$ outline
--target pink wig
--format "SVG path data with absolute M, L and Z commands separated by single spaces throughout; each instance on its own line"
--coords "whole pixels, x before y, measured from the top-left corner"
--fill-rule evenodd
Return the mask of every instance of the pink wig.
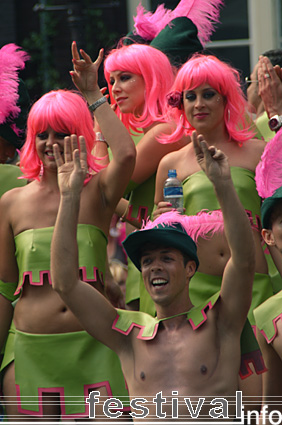
M 224 232 L 224 225 L 222 212 L 221 210 L 209 211 L 201 211 L 196 215 L 191 216 L 183 215 L 178 212 L 174 210 L 169 212 L 161 214 L 158 218 L 153 221 L 148 220 L 148 221 L 144 223 L 141 230 L 146 230 L 151 229 L 155 227 L 160 224 L 165 226 L 166 225 L 180 224 L 189 236 L 197 243 L 199 237 L 206 239 L 210 239 L 214 234 L 219 232 L 222 233 Z
M 122 114 L 118 107 L 116 111 L 127 128 L 135 131 L 139 128 L 145 128 L 157 121 L 164 122 L 165 120 L 163 116 L 167 104 L 166 95 L 171 88 L 174 81 L 174 71 L 166 55 L 158 50 L 148 45 L 134 44 L 111 50 L 104 63 L 104 72 L 109 88 L 111 102 L 115 104 L 112 94 L 110 82 L 110 72 L 119 71 L 126 71 L 142 76 L 145 83 L 145 91 L 144 95 L 145 103 L 143 114 L 137 117 L 132 113 L 126 114 Z
M 280 129 L 277 133 L 267 144 L 262 155 L 259 163 L 256 168 L 256 174 L 255 179 L 258 193 L 261 198 L 266 198 L 271 197 L 276 190 L 282 185 L 282 152 L 281 148 L 282 138 L 282 130 Z
M 84 136 L 86 142 L 87 156 L 89 171 L 93 170 L 97 172 L 102 168 L 95 163 L 95 159 L 91 153 L 95 143 L 95 137 L 93 119 L 85 101 L 78 93 L 66 90 L 56 90 L 43 95 L 38 101 L 33 104 L 28 117 L 27 126 L 27 138 L 22 150 L 20 162 L 20 167 L 26 178 L 31 179 L 39 179 L 41 167 L 41 162 L 37 154 L 35 140 L 37 134 L 45 131 L 49 126 L 55 131 L 70 134 L 75 134 L 79 137 L 80 135 Z M 87 181 L 91 178 L 88 176 Z
M 224 119 L 227 132 L 229 136 L 229 140 L 234 140 L 240 144 L 248 140 L 254 136 L 254 132 L 250 128 L 250 122 L 247 115 L 247 101 L 241 88 L 239 72 L 226 63 L 211 55 L 207 56 L 195 53 L 179 70 L 171 92 L 183 92 L 187 90 L 192 90 L 204 84 L 208 84 L 224 97 L 225 101 Z M 172 115 L 177 124 L 176 130 L 170 135 L 164 135 L 161 140 L 164 143 L 170 143 L 179 140 L 185 133 L 191 134 L 194 129 L 187 120 L 184 111 L 183 104 L 180 109 L 174 108 L 168 108 L 168 113 Z M 185 131 L 183 127 L 187 127 Z

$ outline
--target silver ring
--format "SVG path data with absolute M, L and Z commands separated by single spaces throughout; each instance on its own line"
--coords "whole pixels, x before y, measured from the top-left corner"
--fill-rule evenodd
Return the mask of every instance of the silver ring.
M 269 73 L 265 73 L 264 76 L 264 78 L 270 78 L 270 77 Z

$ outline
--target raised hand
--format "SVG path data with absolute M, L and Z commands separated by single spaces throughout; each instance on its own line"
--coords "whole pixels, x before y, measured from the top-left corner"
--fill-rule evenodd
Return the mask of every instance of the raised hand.
M 202 169 L 210 180 L 214 183 L 220 180 L 231 179 L 230 168 L 227 157 L 222 151 L 213 146 L 208 146 L 202 135 L 197 135 L 196 131 L 193 131 L 192 136 L 192 140 L 196 157 L 199 164 Z
M 94 63 L 91 58 L 84 50 L 80 49 L 80 54 L 79 54 L 76 43 L 74 41 L 72 44 L 72 51 L 73 71 L 69 71 L 73 81 L 73 82 L 83 95 L 96 90 L 99 90 L 98 83 L 98 70 L 103 58 L 103 49 L 100 50 L 98 57 Z M 81 53 L 82 59 L 80 56 Z
M 267 113 L 269 118 L 277 114 L 282 116 L 282 80 L 281 69 L 279 66 L 273 67 L 268 57 L 260 56 L 259 61 L 258 72 L 259 90 L 259 94 L 262 99 Z
M 87 156 L 85 142 L 83 135 L 79 137 L 80 151 L 78 148 L 77 137 L 76 135 L 72 135 L 64 138 L 64 160 L 59 150 L 59 147 L 56 143 L 53 147 L 54 154 L 58 171 L 58 183 L 61 194 L 66 194 L 70 193 L 79 195 L 83 187 L 84 181 L 88 170 L 87 161 Z

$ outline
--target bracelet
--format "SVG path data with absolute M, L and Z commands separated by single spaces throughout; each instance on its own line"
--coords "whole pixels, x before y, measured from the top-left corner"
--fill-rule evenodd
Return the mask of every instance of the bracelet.
M 100 106 L 106 102 L 107 102 L 107 100 L 106 96 L 104 96 L 102 97 L 90 105 L 88 107 L 91 112 L 93 112 Z
M 96 141 L 105 143 L 107 146 L 108 148 L 109 146 L 109 145 L 101 132 L 97 132 L 95 133 L 96 135 Z

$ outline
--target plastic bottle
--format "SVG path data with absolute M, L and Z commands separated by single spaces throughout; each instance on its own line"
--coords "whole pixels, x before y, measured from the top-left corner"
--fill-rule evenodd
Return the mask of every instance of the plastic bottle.
M 164 201 L 168 202 L 172 204 L 172 208 L 175 209 L 181 213 L 183 213 L 183 190 L 182 183 L 178 180 L 176 170 L 174 169 L 170 169 L 172 170 L 168 170 L 168 177 L 165 182 L 163 191 L 164 197 Z

